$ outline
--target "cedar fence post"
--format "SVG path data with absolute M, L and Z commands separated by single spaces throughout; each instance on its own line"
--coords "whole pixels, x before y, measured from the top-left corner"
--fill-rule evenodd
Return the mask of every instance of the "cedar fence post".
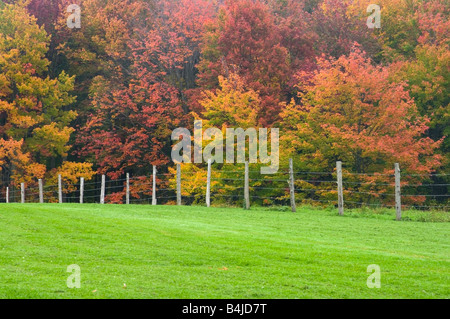
M 208 162 L 207 180 L 206 195 L 206 203 L 207 207 L 210 207 L 210 200 L 211 182 L 211 159 L 209 159 Z
M 127 205 L 130 204 L 130 176 L 128 172 L 126 175 L 126 203 Z
M 246 160 L 245 165 L 245 174 L 244 189 L 244 193 L 245 209 L 248 210 L 250 209 L 250 205 L 249 186 L 249 164 Z
M 105 198 L 105 187 L 106 179 L 105 175 L 102 175 L 101 184 L 101 189 L 100 200 L 100 204 L 104 204 Z
M 181 165 L 179 164 L 177 164 L 177 198 L 177 205 L 180 206 L 181 204 Z
M 155 165 L 153 165 L 153 177 L 152 194 L 152 205 L 157 205 L 156 190 L 156 178 L 157 170 Z
M 58 199 L 59 203 L 62 203 L 63 202 L 62 195 L 62 178 L 60 173 L 58 176 Z
M 84 177 L 81 177 L 80 180 L 80 204 L 83 204 L 84 198 Z
M 38 180 L 39 188 L 39 203 L 44 203 L 43 194 L 43 183 L 42 179 L 40 179 Z
M 337 177 L 338 193 L 338 207 L 339 215 L 343 216 L 342 215 L 344 214 L 344 206 L 343 191 L 342 172 L 342 162 L 340 161 L 339 160 L 336 164 Z
M 295 184 L 294 179 L 293 164 L 293 160 L 291 157 L 289 160 L 289 166 L 290 178 L 289 182 L 290 190 L 290 196 L 291 208 L 292 212 L 296 212 L 295 193 Z
M 21 183 L 21 202 L 22 204 L 25 203 L 25 183 Z
M 399 221 L 401 220 L 401 193 L 400 174 L 400 168 L 398 163 L 395 163 L 395 200 L 396 216 L 396 220 Z

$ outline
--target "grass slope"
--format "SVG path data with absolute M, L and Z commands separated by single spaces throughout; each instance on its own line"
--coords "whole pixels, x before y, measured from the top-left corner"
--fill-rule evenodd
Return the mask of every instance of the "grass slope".
M 333 211 L 324 211 L 302 208 L 296 213 L 258 209 L 214 208 L 165 206 L 105 205 L 43 204 L 0 204 L 0 298 L 450 298 L 449 269 L 450 264 L 449 223 L 395 222 L 392 218 L 340 217 Z M 367 289 L 367 267 L 370 263 L 381 266 L 381 289 Z M 68 289 L 65 283 L 68 277 L 67 266 L 75 263 L 81 267 L 81 289 Z

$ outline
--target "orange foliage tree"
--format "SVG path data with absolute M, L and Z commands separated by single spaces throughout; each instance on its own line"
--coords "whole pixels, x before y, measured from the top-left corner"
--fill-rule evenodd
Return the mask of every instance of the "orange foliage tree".
M 434 153 L 441 142 L 422 136 L 428 129 L 429 119 L 420 115 L 414 102 L 405 88 L 407 83 L 390 81 L 390 67 L 376 66 L 356 47 L 353 51 L 349 56 L 343 56 L 336 60 L 318 59 L 319 70 L 309 77 L 303 77 L 299 86 L 301 90 L 301 105 L 290 104 L 282 114 L 282 147 L 288 155 L 298 159 L 297 162 L 305 163 L 303 169 L 319 171 L 333 171 L 336 161 L 340 160 L 344 162 L 347 171 L 362 174 L 370 173 L 393 174 L 394 162 L 400 163 L 403 173 L 418 174 L 429 174 L 440 165 L 441 156 Z M 375 174 L 365 177 L 367 182 L 387 181 L 384 175 Z M 417 176 L 414 182 L 421 182 Z
M 1 181 L 3 185 L 16 185 L 22 181 L 32 185 L 37 183 L 37 178 L 43 178 L 47 170 L 55 168 L 62 163 L 67 155 L 69 138 L 74 129 L 69 127 L 71 121 L 77 116 L 76 112 L 68 110 L 68 106 L 76 100 L 70 93 L 73 88 L 74 78 L 69 76 L 65 72 L 61 72 L 57 78 L 51 78 L 47 75 L 49 62 L 45 55 L 48 51 L 49 37 L 43 27 L 39 27 L 36 23 L 36 19 L 27 12 L 24 1 L 19 1 L 18 4 L 1 4 L 0 9 L 0 161 Z

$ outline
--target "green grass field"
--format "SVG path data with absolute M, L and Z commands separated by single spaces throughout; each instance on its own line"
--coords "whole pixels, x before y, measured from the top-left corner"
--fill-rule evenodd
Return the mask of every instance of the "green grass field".
M 450 222 L 394 221 L 394 214 L 375 215 L 352 213 L 348 216 L 340 217 L 335 210 L 321 210 L 309 208 L 299 208 L 297 213 L 255 208 L 249 211 L 235 208 L 215 208 L 166 206 L 46 204 L 0 204 L 0 298 L 283 298 L 450 298 L 450 245 L 449 238 Z M 68 277 L 67 266 L 74 264 L 81 266 L 81 289 L 69 289 L 65 283 Z M 369 274 L 366 269 L 372 263 L 381 267 L 381 289 L 369 289 L 366 284 Z M 419 219 L 412 212 L 407 219 Z

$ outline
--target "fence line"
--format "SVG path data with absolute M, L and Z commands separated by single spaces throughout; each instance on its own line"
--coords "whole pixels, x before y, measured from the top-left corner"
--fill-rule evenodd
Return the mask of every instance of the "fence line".
M 290 158 L 288 171 L 282 171 L 273 176 L 255 176 L 259 171 L 250 170 L 247 161 L 243 170 L 226 171 L 213 171 L 209 160 L 206 171 L 192 171 L 182 172 L 181 165 L 177 164 L 175 173 L 159 173 L 155 165 L 150 176 L 131 176 L 128 172 L 125 178 L 107 181 L 105 175 L 101 175 L 100 186 L 98 181 L 86 183 L 85 178 L 81 177 L 78 184 L 64 184 L 60 174 L 57 185 L 44 185 L 43 179 L 39 179 L 37 187 L 26 188 L 25 182 L 20 184 L 20 194 L 15 193 L 14 187 L 6 186 L 5 202 L 31 203 L 36 202 L 77 202 L 81 204 L 98 200 L 101 205 L 107 201 L 111 203 L 121 203 L 125 195 L 125 204 L 144 202 L 155 205 L 159 199 L 163 204 L 176 200 L 176 205 L 182 205 L 183 201 L 203 201 L 210 208 L 212 200 L 243 201 L 243 208 L 249 209 L 253 200 L 271 201 L 284 204 L 291 207 L 292 212 L 296 212 L 296 202 L 309 203 L 319 203 L 337 206 L 340 215 L 343 215 L 345 206 L 352 207 L 358 205 L 372 207 L 382 207 L 395 208 L 397 220 L 401 220 L 402 209 L 408 208 L 441 209 L 447 212 L 450 207 L 445 199 L 450 197 L 448 194 L 411 194 L 411 191 L 420 187 L 448 187 L 450 184 L 440 182 L 436 184 L 418 184 L 416 177 L 439 177 L 450 176 L 450 174 L 401 174 L 399 165 L 395 163 L 394 174 L 362 173 L 343 172 L 342 162 L 336 162 L 336 172 L 316 172 L 294 171 L 292 159 Z M 421 203 L 432 199 L 444 200 L 442 205 L 437 205 L 432 200 L 428 206 Z M 372 197 L 379 200 L 388 200 L 391 204 L 370 202 Z M 377 179 L 376 181 L 354 180 L 368 177 Z M 370 199 L 361 201 L 361 195 L 368 195 Z M 408 191 L 404 195 L 400 192 L 404 188 Z M 412 201 L 413 205 L 402 203 L 402 198 L 406 203 Z M 264 196 L 258 195 L 261 191 L 265 192 Z M 219 177 L 215 173 L 226 175 Z M 407 179 L 413 177 L 413 183 Z M 382 177 L 381 183 L 377 177 Z M 406 176 L 406 181 L 400 178 Z M 235 176 L 228 177 L 227 173 Z M 316 176 L 316 179 L 307 176 Z M 284 180 L 279 176 L 285 176 Z

